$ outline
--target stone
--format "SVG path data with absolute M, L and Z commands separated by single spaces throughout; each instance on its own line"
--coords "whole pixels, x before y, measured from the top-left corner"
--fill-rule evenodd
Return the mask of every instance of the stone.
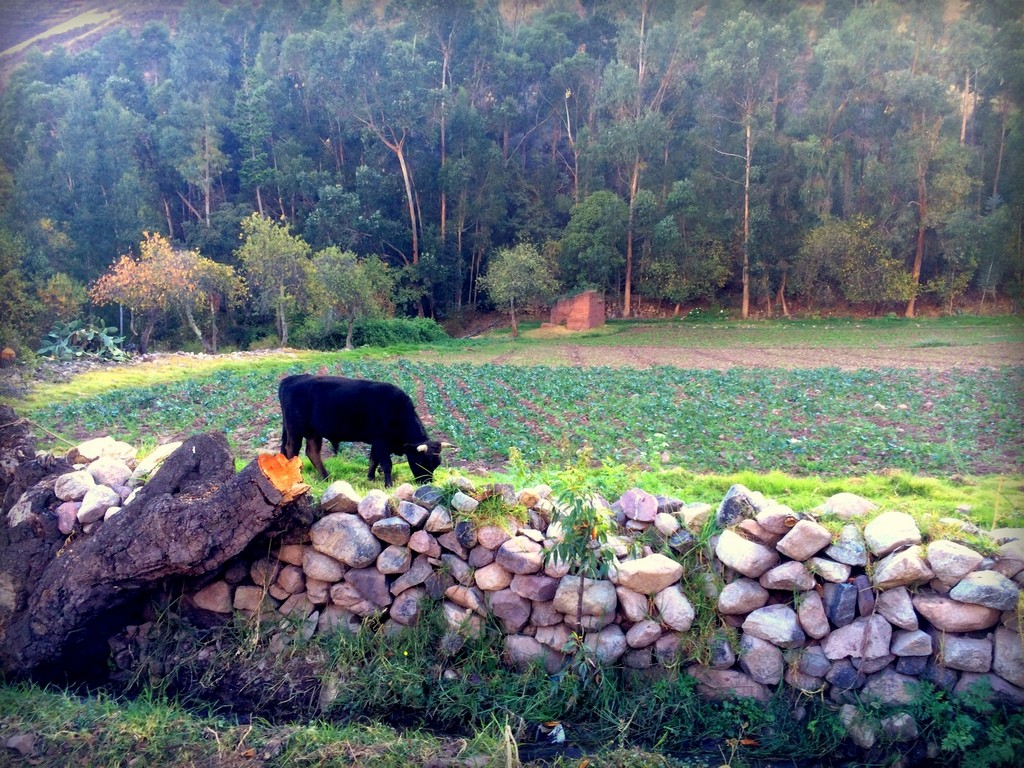
M 448 571 L 457 582 L 466 586 L 474 585 L 474 571 L 464 559 L 453 554 L 445 553 L 441 557 L 442 568 L 446 568 Z
M 588 633 L 584 640 L 583 647 L 593 654 L 599 664 L 610 665 L 617 663 L 627 651 L 629 647 L 626 640 L 626 636 L 621 627 L 616 624 L 609 624 L 599 631 Z
M 824 638 L 821 644 L 822 649 L 827 658 L 834 660 L 845 658 L 872 660 L 888 656 L 892 637 L 892 628 L 882 617 L 878 616 L 856 618 L 851 624 L 837 629 Z
M 778 604 L 764 607 L 751 612 L 744 621 L 742 625 L 742 631 L 769 642 L 781 648 L 791 648 L 798 647 L 805 642 L 806 636 L 799 624 L 797 615 L 788 605 Z
M 368 525 L 356 515 L 347 513 L 333 513 L 325 516 L 312 525 L 310 532 L 312 545 L 316 550 L 332 557 L 353 568 L 362 568 L 373 563 L 381 551 L 381 546 Z
M 65 535 L 69 535 L 73 532 L 78 521 L 77 515 L 81 505 L 81 501 L 65 501 L 59 505 L 55 510 L 57 520 L 58 530 Z
M 115 458 L 130 464 L 134 461 L 137 454 L 136 448 L 127 443 L 106 436 L 85 441 L 69 451 L 66 457 L 71 464 L 88 464 L 104 456 Z
M 917 630 L 919 625 L 917 613 L 914 609 L 909 592 L 906 588 L 901 586 L 887 590 L 878 594 L 875 603 L 876 611 L 893 625 L 905 630 Z
M 427 519 L 424 528 L 425 531 L 432 534 L 441 534 L 453 531 L 454 527 L 454 523 L 449 510 L 441 505 L 433 509 Z
M 314 605 L 321 606 L 329 602 L 330 598 L 329 590 L 332 583 L 307 577 L 305 580 L 306 595 Z
M 921 677 L 925 673 L 929 659 L 927 656 L 898 656 L 896 664 L 894 668 L 897 673 L 915 677 Z
M 493 525 L 485 525 L 477 529 L 477 536 L 478 544 L 486 549 L 497 550 L 503 543 L 511 538 L 511 534 L 501 527 Z
M 423 584 L 433 572 L 433 568 L 427 557 L 423 555 L 415 557 L 409 570 L 399 576 L 391 585 L 390 590 L 391 594 L 396 596 L 407 589 Z
M 277 578 L 277 583 L 290 595 L 305 591 L 305 578 L 303 570 L 300 566 L 288 565 L 283 567 Z
M 736 656 L 729 639 L 717 633 L 710 641 L 708 647 L 709 660 L 708 664 L 711 668 L 718 669 L 727 669 L 733 666 L 736 662 Z
M 843 704 L 839 711 L 839 719 L 851 741 L 857 746 L 865 750 L 869 750 L 874 747 L 878 737 L 878 732 L 871 720 L 867 717 L 855 706 L 851 704 Z
M 510 585 L 511 590 L 527 600 L 545 602 L 553 600 L 558 586 L 558 580 L 542 574 L 517 574 L 512 577 Z
M 410 570 L 413 560 L 413 556 L 411 550 L 407 547 L 392 544 L 383 549 L 376 562 L 376 566 L 383 574 L 388 575 L 403 574 Z
M 930 543 L 927 548 L 927 558 L 929 565 L 935 576 L 948 585 L 952 586 L 969 573 L 977 569 L 983 560 L 983 556 L 971 549 L 961 544 L 946 540 L 938 540 Z
M 572 630 L 563 623 L 537 627 L 535 637 L 537 641 L 555 650 L 560 652 L 568 646 L 572 639 Z
M 97 484 L 109 486 L 123 486 L 127 484 L 133 472 L 126 462 L 110 456 L 101 456 L 86 467 L 86 471 L 91 475 Z
M 805 564 L 810 572 L 819 577 L 824 581 L 836 583 L 841 583 L 848 580 L 852 569 L 850 565 L 842 563 L 823 557 L 812 557 L 806 560 Z
M 730 669 L 720 670 L 698 665 L 693 665 L 687 668 L 686 673 L 697 681 L 697 691 L 700 696 L 708 700 L 721 701 L 733 698 L 751 698 L 757 701 L 766 702 L 770 700 L 771 696 L 769 689 L 762 684 L 758 683 L 742 672 Z
M 937 660 L 948 668 L 967 672 L 986 673 L 990 671 L 993 657 L 993 642 L 983 638 L 973 638 L 955 634 L 944 634 L 939 638 Z
M 564 616 L 560 612 L 555 609 L 552 601 L 534 601 L 531 616 L 531 623 L 538 627 L 555 625 L 563 622 Z
M 759 582 L 762 587 L 769 590 L 797 591 L 801 592 L 814 589 L 815 584 L 814 578 L 803 563 L 795 560 L 789 560 L 767 571 L 761 575 Z
M 910 704 L 914 699 L 918 681 L 914 678 L 908 677 L 889 669 L 870 675 L 862 690 L 862 696 L 867 699 L 875 699 L 884 705 L 897 706 Z
M 949 593 L 950 598 L 959 602 L 981 605 L 1001 611 L 1008 611 L 1017 609 L 1020 590 L 1015 583 L 996 571 L 975 571 L 964 576 Z
M 891 740 L 899 742 L 907 742 L 912 741 L 918 738 L 919 732 L 916 722 L 910 714 L 903 712 L 886 717 L 881 720 L 881 726 L 883 731 Z
M 456 583 L 453 577 L 448 573 L 442 570 L 433 570 L 423 583 L 428 596 L 433 600 L 440 600 L 444 595 L 445 591 Z
M 616 586 L 616 592 L 618 603 L 618 608 L 627 621 L 633 623 L 641 621 L 649 617 L 648 604 L 648 597 L 622 586 Z
M 889 511 L 881 514 L 870 521 L 864 528 L 864 540 L 869 551 L 877 557 L 882 557 L 889 554 L 902 547 L 920 544 L 922 539 L 921 533 L 914 519 L 908 514 L 896 511 Z
M 730 615 L 744 615 L 764 606 L 767 602 L 769 594 L 759 583 L 750 579 L 741 578 L 724 586 L 719 595 L 717 605 L 719 613 Z
M 644 648 L 651 645 L 662 636 L 661 626 L 658 622 L 651 620 L 643 620 L 633 625 L 625 634 L 627 644 L 632 648 Z
M 109 508 L 119 506 L 121 500 L 119 494 L 111 488 L 101 485 L 93 485 L 86 493 L 76 514 L 78 521 L 84 525 L 101 520 Z
M 684 505 L 679 511 L 684 527 L 692 533 L 700 533 L 704 526 L 710 518 L 713 510 L 712 505 L 705 503 L 695 502 Z
M 466 637 L 481 637 L 484 631 L 484 623 L 482 617 L 469 609 L 463 608 L 446 599 L 442 604 L 442 611 L 446 626 L 452 631 Z
M 432 485 L 424 485 L 416 488 L 413 494 L 412 501 L 429 511 L 442 502 L 443 496 L 439 488 Z
M 638 593 L 646 595 L 653 595 L 678 582 L 682 575 L 683 571 L 682 565 L 670 558 L 659 553 L 637 559 L 621 562 L 618 567 L 616 583 Z
M 539 572 L 544 567 L 542 545 L 524 536 L 516 536 L 510 538 L 502 543 L 497 550 L 494 561 L 513 574 L 531 574 Z
M 504 644 L 504 654 L 509 663 L 523 673 L 534 664 L 540 664 L 548 674 L 555 674 L 561 667 L 563 658 L 562 654 L 555 651 L 551 648 L 540 643 L 534 637 L 518 634 L 507 635 Z
M 681 530 L 681 523 L 674 515 L 666 512 L 658 512 L 655 517 L 654 522 L 655 529 L 666 538 L 670 538 Z
M 193 603 L 201 609 L 220 614 L 231 614 L 233 607 L 233 596 L 231 587 L 224 580 L 218 580 L 201 589 L 192 596 Z
M 250 616 L 257 616 L 265 610 L 273 610 L 277 608 L 277 603 L 260 587 L 249 585 L 241 585 L 235 588 L 232 604 L 233 608 Z
M 816 591 L 810 590 L 800 595 L 798 599 L 797 615 L 801 627 L 808 636 L 815 639 L 820 639 L 829 634 L 830 628 L 822 599 Z
M 912 546 L 906 550 L 895 552 L 885 557 L 877 563 L 872 577 L 874 586 L 880 590 L 886 590 L 897 586 L 920 585 L 932 579 L 934 575 L 924 557 L 924 548 L 920 546 Z
M 464 491 L 457 491 L 452 498 L 450 503 L 454 510 L 464 515 L 470 515 L 476 510 L 479 505 L 479 501 L 463 492 Z
M 785 665 L 782 651 L 775 645 L 765 640 L 750 634 L 744 634 L 740 640 L 739 662 L 741 669 L 755 681 L 762 684 L 774 686 L 782 680 Z
M 371 531 L 375 537 L 389 544 L 403 546 L 408 543 L 411 533 L 411 527 L 405 519 L 397 516 L 382 518 L 372 524 Z
M 780 560 L 779 554 L 773 549 L 759 543 L 746 540 L 731 530 L 723 530 L 715 549 L 715 554 L 721 562 L 747 577 L 756 579 L 768 570 L 778 564 Z
M 383 608 L 390 605 L 392 596 L 388 588 L 386 576 L 374 567 L 351 569 L 345 574 L 345 581 L 354 586 L 362 597 L 378 607 Z
M 754 519 L 761 527 L 772 534 L 781 537 L 785 536 L 797 523 L 800 519 L 790 507 L 771 501 L 758 512 Z
M 1008 682 L 1017 686 L 1024 687 L 1024 654 L 1020 633 L 1001 627 L 994 632 L 994 650 L 992 666 L 992 671 Z
M 857 590 L 857 608 L 859 616 L 870 616 L 874 611 L 875 599 L 869 578 L 864 574 L 860 574 L 855 577 L 853 582 Z
M 353 514 L 357 513 L 362 498 L 348 482 L 339 480 L 332 483 L 326 490 L 321 498 L 321 509 L 329 513 L 340 513 Z M 365 521 L 371 523 L 373 521 Z
M 486 616 L 487 611 L 486 602 L 483 593 L 477 587 L 468 587 L 457 584 L 449 587 L 445 592 L 445 597 L 461 607 L 472 610 L 482 616 Z
M 890 652 L 898 656 L 930 656 L 932 652 L 932 637 L 927 633 L 921 630 L 897 630 L 892 633 Z
M 840 492 L 830 497 L 819 510 L 823 513 L 833 515 L 844 520 L 848 520 L 863 517 L 877 509 L 877 505 L 873 502 L 858 495 L 847 492 Z
M 886 654 L 873 659 L 862 659 L 852 658 L 851 661 L 855 667 L 862 673 L 866 675 L 870 675 L 892 666 L 897 658 L 891 654 Z
M 633 488 L 623 493 L 617 504 L 627 519 L 648 523 L 653 523 L 658 510 L 658 502 L 656 497 L 638 488 Z
M 617 598 L 614 585 L 605 580 L 594 580 L 583 578 L 582 582 L 584 587 L 582 612 L 584 616 L 613 617 L 617 606 Z M 578 594 L 581 577 L 568 575 L 561 579 L 553 601 L 554 608 L 567 616 L 567 620 L 575 623 L 578 605 Z
M 759 502 L 763 499 L 760 494 L 756 494 L 740 484 L 734 484 L 728 491 L 720 503 L 715 516 L 716 523 L 719 528 L 726 528 L 735 525 L 744 519 L 752 518 L 756 515 L 760 508 Z
M 800 651 L 797 664 L 800 672 L 811 677 L 824 678 L 831 668 L 832 664 L 819 645 L 812 645 Z
M 419 530 L 412 533 L 407 546 L 410 550 L 436 559 L 441 557 L 441 548 L 435 537 L 425 530 Z
M 504 589 L 510 586 L 514 574 L 496 562 L 495 562 L 477 569 L 475 573 L 476 586 L 485 591 L 496 591 Z
M 804 693 L 821 693 L 824 688 L 824 683 L 822 678 L 813 676 L 800 672 L 798 668 L 791 666 L 786 666 L 783 678 L 786 685 Z
M 457 556 L 461 561 L 465 562 L 468 557 L 468 551 L 461 543 L 453 530 L 442 533 L 437 536 L 437 540 L 441 547 Z
M 307 548 L 304 544 L 282 544 L 276 553 L 277 559 L 284 563 L 293 565 L 302 566 Z
M 678 585 L 671 585 L 654 596 L 654 603 L 657 608 L 660 621 L 672 629 L 680 632 L 684 632 L 689 630 L 695 617 L 695 610 Z
M 176 441 L 158 446 L 137 463 L 128 482 L 129 487 L 134 488 L 145 483 L 163 463 L 167 458 L 181 447 L 182 441 Z
M 418 624 L 421 613 L 421 604 L 426 596 L 426 591 L 419 587 L 414 587 L 404 592 L 396 597 L 389 611 L 389 615 L 392 620 L 403 626 L 414 626 Z
M 481 568 L 494 562 L 495 556 L 495 551 L 486 548 L 482 546 L 476 546 L 469 551 L 469 555 L 467 561 L 470 566 L 474 568 Z M 549 573 L 546 568 L 545 573 Z M 566 572 L 569 570 L 566 566 Z
M 843 658 L 834 662 L 824 678 L 836 689 L 842 691 L 857 689 L 863 686 L 866 681 L 866 676 L 857 670 L 849 659 Z
M 403 519 L 414 529 L 422 527 L 429 515 L 429 510 L 423 506 L 409 501 L 400 501 L 397 510 L 397 515 Z
M 532 606 L 530 601 L 516 594 L 510 588 L 494 592 L 487 592 L 486 601 L 493 615 L 500 620 L 504 633 L 510 635 L 519 633 L 529 620 Z
M 805 561 L 832 543 L 832 534 L 825 527 L 814 521 L 805 519 L 797 522 L 776 545 L 777 551 L 794 560 Z
M 935 595 L 919 594 L 912 598 L 912 602 L 917 612 L 926 619 L 938 630 L 948 632 L 971 632 L 986 629 L 995 625 L 1000 620 L 1000 612 L 996 609 L 974 604 L 958 602 L 950 598 Z
M 832 626 L 839 628 L 849 624 L 856 618 L 857 596 L 857 586 L 846 583 L 841 584 L 826 583 L 823 590 L 825 612 Z
M 278 609 L 280 614 L 286 617 L 303 621 L 309 618 L 314 611 L 315 607 L 304 592 L 291 595 L 285 600 Z
M 378 522 L 391 516 L 389 495 L 381 489 L 371 489 L 358 503 L 356 511 L 360 518 L 372 527 Z
M 280 563 L 275 559 L 262 558 L 253 562 L 249 570 L 249 574 L 250 578 L 255 585 L 265 588 L 275 581 L 282 567 Z
M 343 577 L 345 570 L 344 565 L 336 559 L 315 550 L 310 547 L 303 547 L 301 567 L 307 577 L 327 582 L 337 582 Z
M 453 531 L 458 541 L 465 549 L 470 550 L 478 545 L 477 528 L 471 521 L 460 521 L 456 523 Z
M 963 672 L 952 690 L 954 695 L 959 696 L 969 693 L 977 695 L 985 695 L 990 700 L 1016 707 L 1024 706 L 1024 690 L 1007 682 L 997 675 Z
M 825 551 L 825 555 L 831 559 L 852 566 L 864 566 L 867 562 L 867 550 L 860 531 L 856 525 L 848 524 L 843 527 L 835 541 Z

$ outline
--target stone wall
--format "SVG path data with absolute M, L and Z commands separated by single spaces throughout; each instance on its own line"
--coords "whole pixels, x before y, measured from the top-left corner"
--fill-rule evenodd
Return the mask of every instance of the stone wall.
M 570 330 L 576 331 L 585 330 L 605 325 L 605 304 L 603 296 L 595 291 L 587 291 L 577 295 L 559 300 L 552 309 L 550 322 L 554 325 L 564 324 Z
M 353 629 L 371 615 L 397 627 L 416 624 L 425 601 L 439 601 L 451 633 L 480 634 L 490 614 L 504 630 L 500 646 L 508 662 L 522 667 L 537 659 L 552 673 L 561 668 L 575 633 L 582 625 L 586 644 L 601 662 L 639 669 L 685 669 L 709 698 L 738 694 L 766 700 L 779 681 L 805 692 L 825 692 L 840 704 L 856 694 L 899 705 L 912 695 L 908 684 L 922 678 L 957 692 L 984 679 L 999 699 L 1024 704 L 1024 676 L 1018 606 L 1024 571 L 1024 530 L 991 531 L 993 558 L 963 543 L 983 536 L 969 522 L 951 517 L 938 524 L 944 537 L 925 542 L 912 517 L 899 512 L 880 512 L 862 498 L 842 493 L 814 513 L 798 513 L 741 486 L 734 486 L 717 507 L 657 497 L 633 488 L 606 509 L 619 525 L 607 546 L 615 556 L 609 579 L 584 581 L 583 616 L 577 616 L 578 580 L 565 565 L 544 558 L 544 550 L 562 538 L 557 506 L 548 488 L 477 487 L 464 480 L 453 496 L 431 486 L 356 494 L 346 483 L 335 483 L 322 500 L 325 513 L 303 540 L 281 546 L 269 557 L 233 570 L 193 595 L 196 606 L 222 614 L 283 614 L 305 620 L 308 633 Z M 481 499 L 495 495 L 528 512 L 525 524 L 476 526 L 468 521 Z M 693 634 L 695 604 L 713 605 L 722 631 L 699 642 Z M 710 516 L 718 531 L 702 545 L 697 542 Z M 636 546 L 638 535 L 654 544 Z
M 456 478 L 456 487 L 402 485 L 391 493 L 376 489 L 360 496 L 346 482 L 333 483 L 321 500 L 322 516 L 307 530 L 294 531 L 266 556 L 236 560 L 197 586 L 186 598 L 206 618 L 289 616 L 304 635 L 354 630 L 370 617 L 392 628 L 415 625 L 429 600 L 440 604 L 451 637 L 484 633 L 492 616 L 503 631 L 495 646 L 510 664 L 523 667 L 537 660 L 553 673 L 562 667 L 582 626 L 584 643 L 600 662 L 658 674 L 689 674 L 706 697 L 747 696 L 767 700 L 776 684 L 827 696 L 841 706 L 866 697 L 897 705 L 910 700 L 913 682 L 923 678 L 956 693 L 984 680 L 998 700 L 1024 705 L 1024 673 L 1020 621 L 1020 588 L 1024 580 L 1024 529 L 1003 529 L 983 533 L 959 516 L 940 519 L 926 540 L 910 515 L 877 509 L 867 499 L 839 493 L 819 509 L 800 513 L 737 485 L 715 506 L 660 497 L 632 488 L 614 502 L 597 505 L 617 524 L 605 547 L 611 571 L 607 579 L 583 579 L 583 615 L 577 615 L 579 581 L 567 564 L 545 557 L 545 551 L 563 538 L 558 505 L 546 485 L 518 490 L 506 485 L 481 486 Z M 86 483 L 84 507 L 69 477 L 57 481 L 61 530 L 86 536 L 115 511 L 91 504 L 101 493 Z M 475 525 L 472 521 L 479 503 L 494 496 L 517 513 L 518 523 Z M 108 477 L 92 466 L 96 484 L 123 485 L 123 477 Z M 695 621 L 698 611 L 714 611 L 713 621 Z M 719 627 L 711 636 L 698 636 L 697 627 Z

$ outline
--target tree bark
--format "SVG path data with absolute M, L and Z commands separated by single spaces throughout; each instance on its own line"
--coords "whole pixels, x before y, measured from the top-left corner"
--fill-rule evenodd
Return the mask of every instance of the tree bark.
M 193 436 L 170 456 L 134 500 L 88 535 L 79 533 L 66 538 L 57 530 L 53 490 L 54 474 L 26 491 L 11 510 L 4 509 L 4 524 L 0 529 L 0 670 L 9 675 L 81 675 L 83 659 L 103 655 L 107 637 L 119 628 L 112 621 L 126 606 L 159 590 L 169 579 L 192 578 L 213 572 L 245 549 L 255 537 L 291 520 L 310 517 L 305 485 L 299 483 L 282 490 L 275 470 L 262 471 L 261 462 L 253 461 L 236 475 L 227 440 L 221 433 Z

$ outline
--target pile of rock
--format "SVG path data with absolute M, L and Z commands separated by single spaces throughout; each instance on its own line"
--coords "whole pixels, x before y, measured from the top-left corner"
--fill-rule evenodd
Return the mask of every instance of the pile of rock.
M 136 462 L 137 450 L 129 444 L 106 437 L 81 443 L 69 452 L 65 458 L 75 466 L 75 471 L 58 476 L 54 488 L 54 494 L 61 503 L 56 509 L 58 530 L 68 536 L 77 530 L 86 534 L 91 533 L 99 523 L 114 515 L 133 498 L 133 494 L 170 454 L 180 446 L 180 442 L 165 444 L 147 455 L 143 461 Z
M 609 540 L 610 575 L 605 579 L 583 579 L 582 611 L 578 613 L 580 582 L 567 565 L 544 554 L 563 538 L 557 505 L 544 485 L 515 493 L 509 485 L 477 488 L 462 480 L 453 495 L 432 486 L 401 486 L 390 496 L 376 489 L 361 497 L 345 483 L 334 483 L 321 502 L 325 513 L 301 542 L 283 545 L 266 558 L 234 566 L 192 596 L 196 606 L 217 613 L 291 617 L 308 634 L 356 628 L 371 615 L 392 629 L 417 623 L 424 600 L 440 601 L 451 634 L 474 635 L 485 631 L 485 617 L 494 617 L 502 630 L 504 656 L 519 667 L 538 660 L 552 673 L 562 666 L 578 634 L 598 661 L 663 674 L 682 666 L 708 697 L 744 695 L 766 700 L 779 681 L 805 692 L 826 692 L 839 703 L 864 694 L 894 705 L 910 700 L 912 682 L 923 678 L 957 692 L 985 679 L 1000 699 L 1024 704 L 1024 676 L 1018 606 L 1024 571 L 1024 530 L 994 531 L 999 556 L 989 558 L 948 537 L 925 544 L 913 518 L 900 512 L 875 513 L 870 501 L 842 493 L 814 514 L 799 514 L 739 485 L 731 489 L 718 508 L 653 496 L 635 488 L 605 510 L 620 526 Z M 697 601 L 716 605 L 715 624 L 731 628 L 711 638 L 701 665 L 685 657 Z M 479 501 L 494 495 L 528 510 L 528 522 L 478 526 L 469 522 Z M 635 533 L 654 529 L 663 546 L 635 546 Z M 713 513 L 717 532 L 699 552 L 698 536 Z M 942 525 L 971 534 L 970 524 L 950 517 Z
M 805 692 L 824 692 L 839 704 L 870 695 L 888 704 L 906 703 L 912 695 L 911 683 L 923 678 L 956 693 L 984 680 L 998 699 L 1024 704 L 1024 665 L 1020 621 L 1020 587 L 1024 582 L 1024 530 L 997 529 L 985 556 L 966 544 L 984 534 L 957 517 L 939 521 L 947 536 L 926 542 L 909 514 L 878 511 L 863 498 L 840 493 L 814 513 L 798 513 L 741 486 L 734 486 L 717 507 L 663 498 L 632 488 L 613 504 L 599 503 L 618 528 L 604 546 L 608 578 L 579 580 L 568 564 L 546 554 L 564 538 L 558 505 L 545 485 L 517 491 L 505 484 L 480 487 L 460 478 L 448 487 L 403 485 L 390 494 L 375 489 L 362 496 L 343 481 L 332 485 L 321 500 L 321 518 L 264 557 L 234 560 L 188 596 L 192 604 L 212 617 L 241 614 L 282 623 L 281 643 L 296 629 L 304 635 L 354 630 L 371 617 L 387 630 L 417 624 L 426 601 L 439 601 L 450 632 L 446 642 L 485 632 L 490 617 L 502 629 L 502 650 L 509 663 L 522 667 L 538 660 L 552 673 L 560 669 L 580 639 L 596 660 L 649 674 L 691 674 L 707 697 L 742 695 L 766 700 L 779 682 Z M 135 466 L 134 453 L 118 456 L 83 445 L 72 459 L 78 468 L 56 480 L 60 530 L 88 532 L 118 510 L 135 487 L 171 449 L 163 448 Z M 475 524 L 477 505 L 495 495 L 509 509 L 527 510 L 522 523 Z M 694 642 L 695 605 L 712 606 L 717 614 L 700 626 L 721 628 L 698 644 Z M 700 646 L 700 662 L 690 656 Z

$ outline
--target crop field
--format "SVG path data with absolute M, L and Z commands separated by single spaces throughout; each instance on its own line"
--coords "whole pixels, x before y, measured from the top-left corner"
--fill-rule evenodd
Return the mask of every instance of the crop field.
M 278 449 L 280 422 L 275 385 L 284 374 L 310 371 L 394 382 L 413 395 L 430 433 L 459 445 L 457 462 L 500 469 L 515 448 L 526 464 L 565 463 L 586 446 L 597 459 L 649 468 L 681 467 L 693 472 L 779 471 L 830 477 L 897 470 L 928 475 L 1021 474 L 1024 463 L 1023 367 L 983 368 L 967 372 L 899 369 L 844 371 L 836 368 L 692 370 L 664 366 L 639 370 L 627 368 L 444 364 L 403 360 L 348 360 L 327 356 L 321 365 L 298 364 L 222 371 L 180 382 L 112 390 L 89 398 L 45 406 L 32 416 L 39 425 L 70 440 L 108 432 L 140 444 L 153 444 L 209 430 L 225 431 L 239 456 L 248 459 L 260 449 Z

